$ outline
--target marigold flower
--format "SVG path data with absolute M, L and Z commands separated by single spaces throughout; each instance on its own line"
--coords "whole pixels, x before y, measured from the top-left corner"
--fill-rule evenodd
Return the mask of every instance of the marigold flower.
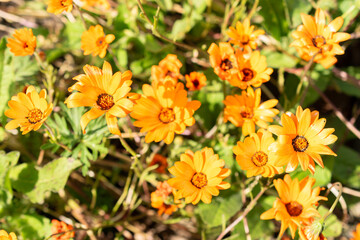
M 318 201 L 323 200 L 327 200 L 327 198 L 319 195 L 320 191 L 320 187 L 312 188 L 315 182 L 315 178 L 305 178 L 299 182 L 296 178 L 293 181 L 287 173 L 284 178 L 284 180 L 280 179 L 274 180 L 274 184 L 280 198 L 277 198 L 274 203 L 272 208 L 260 215 L 260 218 L 264 220 L 273 219 L 280 220 L 281 224 L 280 235 L 282 235 L 289 226 L 293 240 L 294 239 L 296 230 L 300 224 L 310 224 L 312 218 L 316 217 L 320 217 L 320 215 L 314 206 L 318 205 Z
M 89 30 L 85 31 L 82 35 L 81 40 L 81 48 L 84 52 L 84 55 L 88 55 L 91 54 L 95 56 L 99 55 L 100 58 L 104 58 L 106 54 L 106 51 L 110 43 L 114 41 L 115 37 L 113 34 L 111 34 L 105 35 L 102 26 L 98 25 L 94 26 L 90 26 Z
M 159 154 L 155 154 L 152 160 L 149 165 L 150 166 L 156 165 L 157 163 L 158 167 L 155 170 L 156 172 L 161 173 L 166 173 L 166 170 L 168 166 L 167 159 L 167 158 Z
M 276 174 L 279 174 L 283 172 L 283 168 L 276 165 L 274 153 L 269 150 L 270 145 L 274 143 L 275 141 L 271 133 L 265 130 L 261 129 L 256 133 L 251 133 L 249 137 L 245 138 L 244 142 L 238 141 L 236 146 L 233 149 L 233 151 L 236 156 L 237 163 L 240 165 L 241 169 L 247 171 L 247 177 L 253 177 L 251 176 L 261 175 L 264 177 L 272 177 Z
M 237 72 L 237 64 L 236 59 L 233 47 L 229 44 L 231 43 L 224 42 L 220 42 L 218 47 L 215 43 L 211 44 L 208 50 L 210 62 L 212 67 L 214 68 L 214 72 L 223 80 L 228 80 L 231 78 L 231 74 L 233 71 Z
M 35 50 L 37 45 L 36 41 L 36 37 L 33 34 L 32 29 L 24 28 L 20 29 L 17 29 L 13 35 L 14 39 L 12 38 L 8 38 L 7 41 L 8 41 L 7 46 L 10 50 L 10 52 L 14 53 L 15 56 L 24 56 L 31 55 L 33 54 Z
M 6 124 L 5 129 L 10 130 L 19 127 L 23 135 L 31 131 L 32 130 L 37 131 L 42 125 L 46 120 L 52 111 L 53 107 L 52 103 L 47 104 L 46 97 L 46 89 L 41 90 L 39 95 L 33 86 L 28 86 L 25 93 L 21 92 L 14 96 L 8 101 L 8 105 L 11 109 L 6 110 L 4 114 L 8 117 L 14 119 Z
M 326 24 L 324 11 L 320 9 L 316 9 L 315 17 L 305 14 L 301 14 L 303 25 L 298 26 L 297 30 L 291 34 L 295 41 L 289 45 L 296 48 L 302 59 L 309 61 L 315 54 L 314 62 L 319 63 L 325 68 L 328 68 L 337 62 L 335 55 L 340 55 L 344 54 L 344 50 L 340 47 L 339 43 L 347 40 L 350 38 L 350 34 L 343 32 L 337 32 L 342 26 L 344 21 L 342 17 L 338 17 L 332 21 L 327 26 Z
M 137 101 L 131 114 L 132 117 L 138 121 L 134 121 L 134 126 L 141 128 L 140 132 L 147 132 L 144 140 L 148 143 L 153 141 L 157 142 L 164 140 L 165 143 L 169 144 L 173 141 L 175 133 L 180 134 L 184 132 L 187 126 L 191 126 L 195 123 L 195 119 L 193 117 L 194 112 L 200 107 L 201 103 L 195 100 L 188 102 L 187 93 L 182 83 L 177 83 L 175 86 L 170 80 L 165 82 L 159 82 L 151 86 L 147 84 L 143 84 L 142 88 L 144 95 Z
M 9 235 L 5 230 L 0 230 L 0 240 L 17 240 L 17 235 L 16 237 L 15 233 L 11 232 Z
M 358 225 L 357 223 L 356 231 L 353 232 L 353 238 L 349 239 L 352 240 L 360 240 L 360 222 Z
M 51 230 L 52 234 L 60 234 L 58 235 L 52 236 L 52 239 L 55 240 L 67 240 L 74 237 L 75 236 L 75 232 L 71 230 L 73 230 L 73 226 L 71 225 L 69 225 L 62 221 L 59 221 L 55 219 L 54 219 L 50 222 L 52 223 Z M 64 233 L 62 234 L 59 233 Z
M 219 159 L 218 155 L 214 153 L 213 149 L 207 147 L 193 153 L 190 149 L 180 156 L 180 161 L 175 162 L 174 166 L 169 169 L 169 172 L 175 176 L 175 177 L 168 180 L 168 183 L 179 192 L 178 198 L 185 198 L 186 203 L 196 204 L 201 200 L 205 203 L 210 203 L 212 199 L 212 196 L 216 196 L 219 194 L 219 190 L 222 190 L 230 188 L 230 184 L 222 180 L 229 176 L 231 171 L 228 169 L 224 168 L 225 162 L 223 159 Z
M 168 54 L 164 59 L 159 62 L 159 65 L 156 65 L 152 66 L 151 71 L 151 76 L 153 80 L 154 81 L 161 82 L 165 80 L 165 79 L 170 80 L 175 84 L 179 81 L 177 80 L 183 77 L 180 73 L 180 68 L 182 67 L 182 63 L 178 60 L 177 56 L 173 54 Z
M 65 11 L 67 12 L 71 12 L 73 7 L 73 1 L 71 0 L 50 0 L 47 10 L 49 13 L 53 13 L 57 15 L 60 14 Z
M 241 48 L 243 49 L 244 53 L 249 53 L 253 50 L 251 49 L 256 49 L 257 45 L 256 41 L 259 35 L 261 35 L 265 34 L 264 30 L 258 30 L 254 31 L 254 26 L 250 25 L 250 21 L 247 17 L 242 24 L 239 20 L 236 24 L 236 29 L 232 27 L 229 27 L 229 31 L 227 31 L 227 33 L 230 38 L 230 43 L 237 45 Z
M 85 4 L 82 7 L 86 9 L 90 9 L 89 8 L 97 6 L 102 8 L 106 10 L 109 10 L 110 9 L 110 5 L 108 1 L 109 0 L 80 0 Z
M 299 231 L 299 235 L 301 240 L 326 240 L 326 239 L 321 232 L 322 232 L 323 227 L 323 223 L 317 219 L 312 218 L 309 224 L 300 226 Z
M 291 172 L 295 170 L 300 162 L 302 170 L 306 171 L 308 169 L 313 175 L 315 171 L 315 165 L 314 161 L 324 169 L 324 165 L 320 154 L 331 155 L 337 156 L 327 145 L 334 143 L 338 138 L 332 134 L 335 130 L 332 128 L 324 128 L 326 122 L 325 118 L 318 119 L 319 115 L 317 111 L 310 112 L 309 108 L 304 110 L 299 105 L 295 115 L 291 113 L 284 114 L 281 116 L 281 120 L 283 127 L 273 125 L 268 128 L 271 132 L 279 136 L 277 144 L 274 145 L 273 151 L 275 151 L 277 156 L 279 165 L 287 165 L 286 172 Z
M 259 51 L 255 51 L 250 53 L 250 57 L 248 58 L 245 57 L 244 53 L 238 50 L 236 53 L 236 57 L 238 69 L 232 72 L 231 76 L 228 80 L 231 85 L 244 89 L 251 86 L 260 87 L 262 83 L 266 82 L 270 80 L 270 76 L 274 70 L 271 68 L 267 68 L 266 57 L 261 55 Z
M 254 91 L 250 86 L 246 91 L 242 91 L 242 95 L 227 96 L 223 102 L 225 104 L 224 115 L 224 122 L 231 121 L 236 127 L 242 127 L 242 132 L 245 136 L 255 132 L 255 124 L 262 128 L 266 129 L 268 125 L 267 122 L 273 122 L 273 118 L 280 112 L 274 108 L 279 101 L 275 99 L 268 100 L 260 104 L 261 98 L 261 89 L 257 89 Z
M 199 90 L 204 86 L 206 85 L 206 77 L 203 73 L 197 72 L 192 72 L 188 75 L 185 75 L 186 83 L 186 87 L 191 91 Z
M 79 91 L 73 93 L 67 98 L 65 102 L 69 108 L 85 106 L 91 107 L 91 110 L 85 113 L 81 118 L 80 122 L 83 133 L 85 133 L 85 129 L 89 122 L 105 114 L 106 116 L 106 120 L 110 133 L 117 135 L 121 135 L 116 118 L 123 118 L 132 111 L 134 103 L 132 102 L 139 96 L 136 94 L 130 93 L 132 81 L 131 79 L 132 75 L 131 71 L 127 71 L 123 73 L 117 71 L 113 76 L 111 65 L 105 61 L 102 70 L 96 66 L 85 65 L 83 69 L 86 74 L 81 74 L 73 78 L 74 80 L 79 81 L 68 89 L 71 93 L 75 90 Z
M 161 215 L 165 213 L 165 214 L 170 215 L 177 210 L 180 205 L 178 200 L 176 201 L 170 196 L 174 193 L 175 189 L 174 189 L 169 185 L 167 181 L 163 181 L 165 182 L 159 182 L 157 186 L 157 190 L 151 193 L 151 206 L 154 208 L 158 209 L 158 215 Z

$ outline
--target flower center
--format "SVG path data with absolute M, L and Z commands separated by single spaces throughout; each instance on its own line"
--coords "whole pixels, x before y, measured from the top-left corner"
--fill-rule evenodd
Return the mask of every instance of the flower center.
M 242 37 L 241 43 L 244 45 L 247 45 L 249 42 L 249 36 L 245 35 Z
M 306 138 L 302 136 L 299 136 L 299 135 L 295 137 L 292 141 L 293 149 L 297 152 L 303 152 L 308 148 L 309 144 Z
M 166 74 L 164 75 L 166 76 L 170 76 L 172 78 L 176 78 L 176 74 L 173 72 L 169 70 L 168 70 Z
M 162 109 L 159 115 L 159 120 L 164 123 L 166 123 L 173 122 L 175 119 L 175 115 L 173 111 L 173 109 L 169 108 L 166 108 Z
M 295 201 L 292 201 L 286 204 L 285 205 L 286 209 L 290 216 L 295 217 L 299 216 L 302 213 L 303 207 L 301 204 Z
M 60 3 L 62 7 L 65 7 L 69 5 L 68 2 L 68 0 L 61 0 Z
M 314 46 L 320 48 L 326 44 L 326 41 L 324 37 L 319 35 L 318 35 L 316 36 L 312 39 L 312 41 Z
M 195 173 L 192 178 L 191 181 L 192 184 L 199 189 L 200 189 L 205 186 L 207 185 L 207 178 L 205 174 L 200 172 L 199 173 Z
M 41 110 L 37 108 L 33 108 L 35 109 L 30 110 L 27 117 L 28 121 L 32 124 L 34 124 L 42 120 L 43 116 L 43 114 Z
M 251 69 L 247 68 L 243 68 L 245 69 L 242 69 L 243 79 L 243 81 L 251 81 L 249 80 L 253 79 L 254 75 L 254 73 Z
M 265 165 L 268 161 L 268 155 L 262 151 L 260 151 L 256 152 L 251 158 L 251 160 L 257 167 L 261 167 Z
M 98 47 L 99 46 L 103 45 L 103 44 L 105 41 L 105 37 L 101 37 L 99 38 L 98 39 L 96 43 Z
M 243 118 L 251 119 L 253 116 L 253 112 L 248 108 L 246 108 L 240 112 L 240 114 L 242 117 Z
M 226 71 L 232 68 L 233 66 L 232 67 L 232 63 L 229 59 L 225 59 L 223 60 L 222 60 L 220 64 L 220 68 L 224 71 Z
M 25 49 L 27 49 L 29 47 L 27 43 L 28 42 L 24 42 L 23 47 Z
M 198 87 L 200 84 L 198 80 L 199 79 L 194 79 L 192 82 L 195 88 L 199 88 Z
M 110 109 L 110 108 L 114 106 L 115 103 L 114 102 L 113 96 L 110 95 L 105 93 L 103 93 L 99 95 L 97 100 L 96 102 L 100 109 L 105 111 Z

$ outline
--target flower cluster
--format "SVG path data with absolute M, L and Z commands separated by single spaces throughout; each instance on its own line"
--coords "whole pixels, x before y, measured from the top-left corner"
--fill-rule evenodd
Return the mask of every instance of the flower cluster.
M 54 218 L 51 222 L 52 226 L 51 227 L 51 231 L 53 235 L 52 238 L 54 240 L 67 240 L 72 238 L 75 236 L 75 232 L 73 230 L 73 226 L 71 225 L 69 225 L 62 221 L 59 221 L 55 219 Z
M 152 192 L 151 195 L 151 206 L 154 208 L 158 209 L 158 215 L 160 215 L 165 214 L 170 215 L 177 210 L 180 205 L 181 205 L 179 200 L 174 200 L 174 196 L 176 196 L 175 188 L 174 190 L 165 180 L 164 182 L 160 182 L 158 183 L 156 191 Z

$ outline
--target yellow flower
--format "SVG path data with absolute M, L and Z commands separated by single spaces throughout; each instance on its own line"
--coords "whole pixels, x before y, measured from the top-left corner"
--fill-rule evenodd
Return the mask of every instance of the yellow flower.
M 295 115 L 291 113 L 283 114 L 281 120 L 283 127 L 273 125 L 269 127 L 269 131 L 279 136 L 277 144 L 275 145 L 273 149 L 276 153 L 279 165 L 287 165 L 286 172 L 291 172 L 295 170 L 299 162 L 303 171 L 308 170 L 313 174 L 315 171 L 315 165 L 314 161 L 323 168 L 324 166 L 320 154 L 332 155 L 337 156 L 327 145 L 334 143 L 338 139 L 334 134 L 333 136 L 334 128 L 324 128 L 326 121 L 325 117 L 318 120 L 319 116 L 317 111 L 310 112 L 309 108 L 304 110 L 299 106 Z
M 189 75 L 185 75 L 186 82 L 186 86 L 189 90 L 190 91 L 200 90 L 202 87 L 206 86 L 206 77 L 203 73 L 197 72 L 191 72 Z
M 11 232 L 9 235 L 5 230 L 0 230 L 0 240 L 17 240 L 17 235 L 16 237 L 15 233 Z
M 312 218 L 309 224 L 300 226 L 299 231 L 299 235 L 301 240 L 326 240 L 326 239 L 321 232 L 323 229 L 323 224 L 318 218 L 316 219 Z
M 71 0 L 50 0 L 47 10 L 49 13 L 60 14 L 65 11 L 67 12 L 71 12 L 73 7 L 73 1 Z
M 356 231 L 353 232 L 353 238 L 349 239 L 352 240 L 360 240 L 360 222 L 358 225 L 357 223 Z
M 105 61 L 102 70 L 98 67 L 87 65 L 83 68 L 85 74 L 81 74 L 73 78 L 77 82 L 69 88 L 70 92 L 76 91 L 69 96 L 65 102 L 69 108 L 79 107 L 84 106 L 91 107 L 91 110 L 85 113 L 81 118 L 80 123 L 84 134 L 85 133 L 85 129 L 89 122 L 105 114 L 106 116 L 106 120 L 110 133 L 117 135 L 121 135 L 118 125 L 117 118 L 122 118 L 127 116 L 133 109 L 133 101 L 138 97 L 137 94 L 130 93 L 132 81 L 131 79 L 132 75 L 131 71 L 127 71 L 123 73 L 117 71 L 113 76 L 111 65 Z
M 151 71 L 151 76 L 154 82 L 161 82 L 170 80 L 175 84 L 179 81 L 177 80 L 183 77 L 180 73 L 180 68 L 182 67 L 182 63 L 178 60 L 177 56 L 173 54 L 168 54 L 164 59 L 159 62 L 159 65 L 156 65 L 152 66 Z
M 16 32 L 12 35 L 15 39 L 9 38 L 7 39 L 8 43 L 7 42 L 7 47 L 10 48 L 10 52 L 14 53 L 15 56 L 22 56 L 31 55 L 33 54 L 35 50 L 37 45 L 36 41 L 36 37 L 33 34 L 32 29 L 24 28 L 20 29 L 14 31 Z
M 106 51 L 110 43 L 114 41 L 115 37 L 113 34 L 111 34 L 105 35 L 102 26 L 98 25 L 94 26 L 90 26 L 89 30 L 85 31 L 82 35 L 81 40 L 81 48 L 84 52 L 84 55 L 88 55 L 91 54 L 95 56 L 99 55 L 100 58 L 104 58 L 106 54 Z
M 214 154 L 213 148 L 205 148 L 200 151 L 193 153 L 190 149 L 180 156 L 180 161 L 175 162 L 174 166 L 169 169 L 169 172 L 175 176 L 175 177 L 168 180 L 168 183 L 174 188 L 179 191 L 179 198 L 185 198 L 186 203 L 196 204 L 201 200 L 205 203 L 210 203 L 212 199 L 212 196 L 216 196 L 219 194 L 219 190 L 222 190 L 230 188 L 230 184 L 222 180 L 229 176 L 231 171 L 225 168 L 224 169 L 225 161 L 219 158 L 218 154 Z
M 144 84 L 142 88 L 144 95 L 137 101 L 131 116 L 135 119 L 134 126 L 141 128 L 141 132 L 147 132 L 144 141 L 148 143 L 153 141 L 158 142 L 162 140 L 169 145 L 173 141 L 175 133 L 180 134 L 184 132 L 187 126 L 191 126 L 195 123 L 195 119 L 193 117 L 194 112 L 200 107 L 201 103 L 198 101 L 188 101 L 187 96 L 187 92 L 182 83 L 177 83 L 175 86 L 172 81 L 168 81 L 164 82 L 157 82 L 152 84 L 152 86 Z
M 261 98 L 261 89 L 257 89 L 254 91 L 250 86 L 246 91 L 242 91 L 242 95 L 227 96 L 224 101 L 225 106 L 224 113 L 224 122 L 229 121 L 233 123 L 236 127 L 242 127 L 242 132 L 245 136 L 255 132 L 255 124 L 262 128 L 266 129 L 268 125 L 267 122 L 272 122 L 274 117 L 280 112 L 273 108 L 279 102 L 275 98 L 264 102 L 260 104 Z
M 38 94 L 33 86 L 26 87 L 25 93 L 21 92 L 16 95 L 18 96 L 13 96 L 9 102 L 8 100 L 9 109 L 4 112 L 6 116 L 13 119 L 5 125 L 5 129 L 10 130 L 19 127 L 23 135 L 31 131 L 32 130 L 37 131 L 42 125 L 46 120 L 52 111 L 53 105 L 52 103 L 47 104 L 46 97 L 46 90 L 44 89 Z
M 320 9 L 316 9 L 315 17 L 301 13 L 301 17 L 304 24 L 299 26 L 295 32 L 292 35 L 295 40 L 290 46 L 295 47 L 303 60 L 309 61 L 315 54 L 317 54 L 313 62 L 320 63 L 324 68 L 328 68 L 337 62 L 335 55 L 340 55 L 344 54 L 344 50 L 340 47 L 339 43 L 347 40 L 350 38 L 350 34 L 343 32 L 337 32 L 342 26 L 344 21 L 342 17 L 338 17 L 327 25 L 326 24 L 324 11 Z
M 161 215 L 165 213 L 165 214 L 170 215 L 177 210 L 180 205 L 181 205 L 179 200 L 175 201 L 172 199 L 171 195 L 173 195 L 175 190 L 165 181 L 163 182 L 159 182 L 157 186 L 157 190 L 151 193 L 151 206 L 154 208 L 158 209 L 158 215 Z
M 237 72 L 236 58 L 235 56 L 233 47 L 228 43 L 224 42 L 220 42 L 218 47 L 215 43 L 211 44 L 208 50 L 210 62 L 212 67 L 214 68 L 214 72 L 223 80 L 229 80 L 233 71 Z
M 265 130 L 261 129 L 256 133 L 251 133 L 249 137 L 245 138 L 244 142 L 238 141 L 236 146 L 233 149 L 233 151 L 236 156 L 237 163 L 240 165 L 241 169 L 247 171 L 247 177 L 253 177 L 251 176 L 261 175 L 264 177 L 272 177 L 276 174 L 279 174 L 283 172 L 282 167 L 276 166 L 276 163 L 274 153 L 269 150 L 270 145 L 274 143 L 275 141 L 271 133 Z
M 274 184 L 280 198 L 277 198 L 274 203 L 272 208 L 262 214 L 260 218 L 264 220 L 271 219 L 276 219 L 277 221 L 281 221 L 280 235 L 282 235 L 289 226 L 293 239 L 295 236 L 295 232 L 300 224 L 310 224 L 313 217 L 320 217 L 320 215 L 314 206 L 318 205 L 318 201 L 323 200 L 327 200 L 327 198 L 319 195 L 321 188 L 319 187 L 312 189 L 316 179 L 306 177 L 299 182 L 297 179 L 292 180 L 288 174 L 284 176 L 284 180 L 280 179 L 274 180 Z

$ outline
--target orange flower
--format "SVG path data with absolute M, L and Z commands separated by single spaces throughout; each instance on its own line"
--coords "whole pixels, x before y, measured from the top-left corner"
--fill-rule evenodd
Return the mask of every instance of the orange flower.
M 326 121 L 325 117 L 318 120 L 319 116 L 317 111 L 310 112 L 309 108 L 304 110 L 299 106 L 295 115 L 291 113 L 283 114 L 281 120 L 283 127 L 273 125 L 269 127 L 269 131 L 279 136 L 277 143 L 272 150 L 276 152 L 278 164 L 281 165 L 287 165 L 286 172 L 291 172 L 295 170 L 300 162 L 302 170 L 306 171 L 307 169 L 313 174 L 315 171 L 315 165 L 314 161 L 324 169 L 324 165 L 320 154 L 332 155 L 337 156 L 327 145 L 334 143 L 338 138 L 332 134 L 335 130 L 332 128 L 324 128 Z
M 233 71 L 231 76 L 228 80 L 231 85 L 244 89 L 251 86 L 260 87 L 261 84 L 270 80 L 270 76 L 274 69 L 267 67 L 266 58 L 265 56 L 261 56 L 259 51 L 255 51 L 250 53 L 250 58 L 246 58 L 245 54 L 239 50 L 236 53 L 237 66 L 238 66 L 237 71 Z
M 231 78 L 231 74 L 233 71 L 237 72 L 236 58 L 234 52 L 234 50 L 230 44 L 225 42 L 220 42 L 218 47 L 215 43 L 211 44 L 208 50 L 211 65 L 214 69 L 214 72 L 223 80 L 228 80 Z
M 91 107 L 91 110 L 84 114 L 81 118 L 80 122 L 83 132 L 90 121 L 106 114 L 106 120 L 110 133 L 117 135 L 121 135 L 118 125 L 117 118 L 123 118 L 133 110 L 133 101 L 139 96 L 136 94 L 130 93 L 132 81 L 131 79 L 132 75 L 131 71 L 127 71 L 123 73 L 117 71 L 113 76 L 111 65 L 105 61 L 102 70 L 98 67 L 87 65 L 83 68 L 85 74 L 81 74 L 73 78 L 77 82 L 69 88 L 70 93 L 76 90 L 79 92 L 72 93 L 65 102 L 69 108 L 85 106 Z
M 89 30 L 85 31 L 82 35 L 81 40 L 81 48 L 84 52 L 84 55 L 88 55 L 91 54 L 95 56 L 99 55 L 100 58 L 104 58 L 106 54 L 106 51 L 110 43 L 114 41 L 115 37 L 113 34 L 111 34 L 105 35 L 102 26 L 98 25 L 94 26 L 90 26 Z
M 182 67 L 182 63 L 178 60 L 177 56 L 173 54 L 168 54 L 164 59 L 160 61 L 158 66 L 156 65 L 152 66 L 151 71 L 151 76 L 154 81 L 160 82 L 165 80 L 165 78 L 168 80 L 173 80 L 171 81 L 175 84 L 179 81 L 177 80 L 183 77 L 180 73 L 180 68 Z
M 274 180 L 274 184 L 280 198 L 277 198 L 274 203 L 272 208 L 260 215 L 260 218 L 264 220 L 271 219 L 281 220 L 281 227 L 279 235 L 282 235 L 289 226 L 293 239 L 295 236 L 295 232 L 300 224 L 310 224 L 313 217 L 320 217 L 320 215 L 314 206 L 318 206 L 318 201 L 323 200 L 327 200 L 327 198 L 319 195 L 321 188 L 319 187 L 312 189 L 316 179 L 306 177 L 299 182 L 297 179 L 292 180 L 288 174 L 284 176 L 284 180 L 280 179 Z
M 295 40 L 290 46 L 295 47 L 303 60 L 309 61 L 315 54 L 314 62 L 319 63 L 325 68 L 328 68 L 337 62 L 335 55 L 340 55 L 344 54 L 344 50 L 340 47 L 339 43 L 347 40 L 350 38 L 350 34 L 343 32 L 337 32 L 342 26 L 344 21 L 342 17 L 338 17 L 327 25 L 326 24 L 324 11 L 320 9 L 316 9 L 315 18 L 309 15 L 301 14 L 303 25 L 298 26 L 297 31 L 293 32 L 292 35 Z
M 169 169 L 169 172 L 176 177 L 168 180 L 169 185 L 178 190 L 178 198 L 185 198 L 186 203 L 196 204 L 201 200 L 205 203 L 211 203 L 212 196 L 216 196 L 219 194 L 219 190 L 222 190 L 230 188 L 230 184 L 222 180 L 229 176 L 231 172 L 229 169 L 224 168 L 225 162 L 224 160 L 220 159 L 218 155 L 214 153 L 213 149 L 207 147 L 194 153 L 190 149 L 180 156 L 180 161 L 175 162 L 174 166 Z
M 353 238 L 349 239 L 352 240 L 360 240 L 360 222 L 358 225 L 357 223 L 356 231 L 353 232 Z
M 32 55 L 34 52 L 37 44 L 36 42 L 36 38 L 33 34 L 32 29 L 24 28 L 20 29 L 17 29 L 13 35 L 14 39 L 10 38 L 7 39 L 8 43 L 7 42 L 7 47 L 11 49 L 9 50 L 16 56 L 23 56 Z
M 175 200 L 171 197 L 171 194 L 174 194 L 175 189 L 174 189 L 169 185 L 167 181 L 163 181 L 165 182 L 159 182 L 157 186 L 157 190 L 151 193 L 151 206 L 154 208 L 158 209 L 158 215 L 161 215 L 165 213 L 165 214 L 170 215 L 178 209 L 180 205 L 178 200 L 173 201 Z
M 71 230 L 73 230 L 73 226 L 71 225 L 69 225 L 62 221 L 59 221 L 55 219 L 54 219 L 50 222 L 52 223 L 51 230 L 52 234 L 60 234 L 58 235 L 52 236 L 52 239 L 55 240 L 67 240 L 74 237 L 75 236 L 75 232 Z M 64 233 L 62 234 L 59 233 Z
M 71 0 L 50 0 L 47 10 L 49 13 L 60 14 L 65 11 L 67 12 L 71 12 L 73 7 L 73 1 Z
M 134 122 L 134 126 L 141 128 L 141 132 L 147 132 L 144 141 L 148 143 L 153 141 L 158 142 L 162 140 L 169 145 L 173 141 L 175 133 L 180 134 L 184 132 L 187 126 L 191 126 L 195 123 L 195 119 L 193 117 L 194 112 L 199 108 L 201 103 L 198 101 L 188 101 L 187 97 L 187 93 L 182 83 L 177 83 L 175 86 L 170 80 L 165 82 L 159 82 L 151 86 L 147 84 L 143 84 L 142 88 L 144 95 L 137 101 L 131 114 L 131 116 L 137 120 Z
M 202 87 L 206 85 L 206 77 L 203 73 L 197 72 L 191 72 L 190 75 L 185 75 L 186 82 L 187 80 L 186 87 L 191 91 L 200 90 Z
M 15 233 L 11 232 L 9 235 L 5 230 L 0 230 L 0 240 L 17 240 L 17 235 L 16 237 Z
M 155 154 L 152 160 L 149 165 L 150 166 L 156 165 L 157 163 L 158 167 L 155 170 L 156 172 L 161 173 L 166 173 L 166 170 L 168 166 L 167 159 L 167 158 L 159 154 Z
M 25 93 L 21 92 L 16 95 L 18 96 L 13 96 L 9 102 L 8 100 L 9 109 L 5 111 L 5 116 L 14 119 L 6 124 L 5 129 L 10 130 L 19 127 L 23 135 L 31 131 L 32 130 L 37 131 L 42 125 L 46 120 L 52 111 L 53 107 L 52 103 L 47 104 L 46 97 L 46 89 L 41 90 L 39 95 L 33 86 L 28 86 Z
M 86 9 L 88 9 L 92 7 L 98 6 L 106 10 L 109 10 L 110 9 L 110 5 L 108 1 L 106 0 L 80 0 L 85 3 L 84 4 L 82 7 Z
M 264 102 L 260 104 L 261 98 L 261 89 L 257 89 L 254 91 L 250 86 L 246 91 L 242 91 L 242 95 L 227 96 L 223 102 L 226 106 L 224 110 L 224 122 L 231 121 L 236 127 L 242 127 L 242 132 L 245 136 L 255 132 L 255 124 L 262 128 L 266 129 L 268 125 L 267 122 L 271 122 L 274 120 L 272 118 L 276 116 L 279 112 L 278 110 L 273 108 L 279 102 L 275 98 Z
M 300 226 L 299 231 L 299 235 L 301 240 L 326 240 L 326 239 L 321 232 L 323 228 L 323 224 L 321 221 L 313 219 L 312 217 L 309 224 Z
M 253 50 L 251 49 L 256 49 L 257 46 L 256 41 L 259 35 L 265 34 L 264 30 L 260 30 L 252 31 L 254 30 L 254 26 L 250 26 L 250 21 L 247 17 L 242 24 L 239 20 L 236 24 L 236 29 L 232 27 L 229 27 L 229 31 L 227 31 L 228 36 L 231 38 L 230 43 L 237 45 L 245 52 L 243 53 L 249 53 Z

